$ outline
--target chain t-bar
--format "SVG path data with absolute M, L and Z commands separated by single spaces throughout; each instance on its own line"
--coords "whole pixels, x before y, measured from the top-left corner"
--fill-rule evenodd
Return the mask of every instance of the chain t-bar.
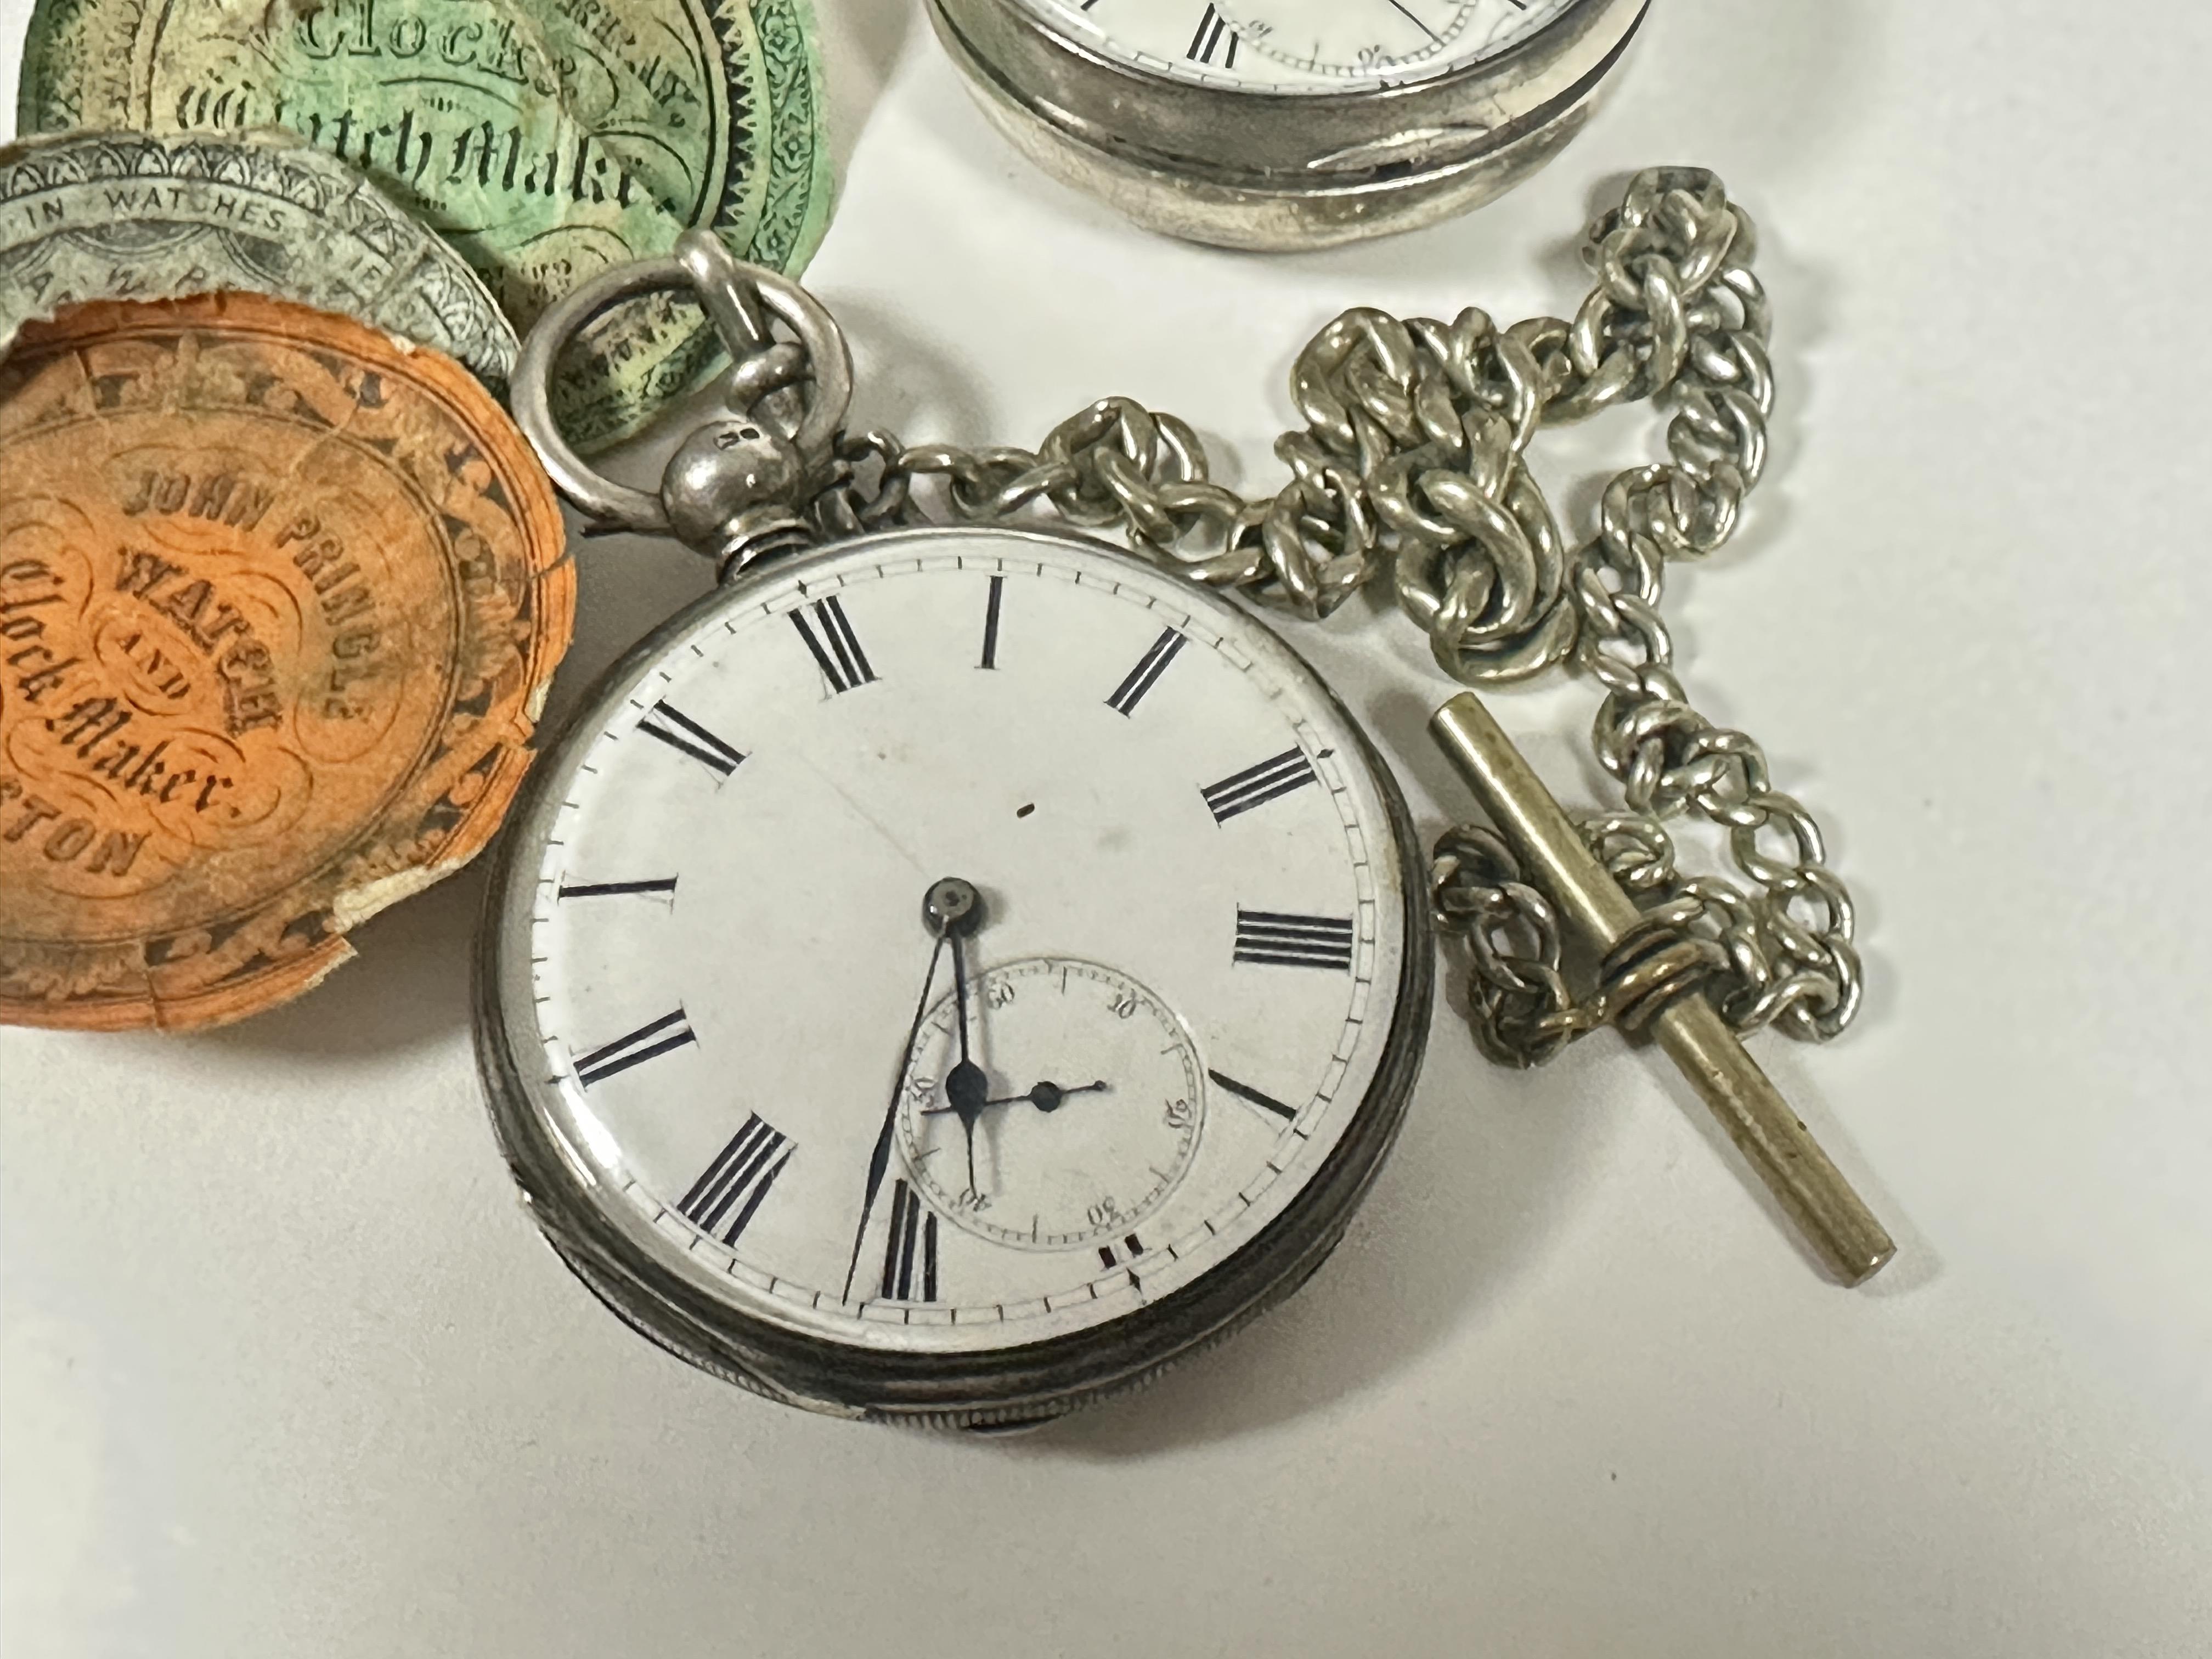
M 1693 1086 L 1822 1262 L 1847 1285 L 1857 1285 L 1878 1272 L 1894 1255 L 1894 1243 L 1743 1047 L 1712 1003 L 1701 993 L 1680 997 L 1650 1021 L 1656 1040 Z M 1572 823 L 1477 697 L 1471 693 L 1455 697 L 1431 717 L 1431 732 L 1527 870 L 1595 951 L 1604 955 L 1643 919 L 1637 907 L 1588 848 Z

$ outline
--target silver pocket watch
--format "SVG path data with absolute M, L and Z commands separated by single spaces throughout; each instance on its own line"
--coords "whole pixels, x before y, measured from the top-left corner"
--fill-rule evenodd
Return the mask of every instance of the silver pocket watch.
M 1481 205 L 1543 165 L 1579 131 L 1640 26 L 1649 0 L 929 0 L 930 14 L 945 46 L 992 122 L 1036 163 L 1152 229 L 1204 242 L 1261 250 L 1313 248 L 1419 227 Z
M 1299 1285 L 1337 1241 L 1399 1128 L 1425 1041 L 1435 962 L 1418 853 L 1401 793 L 1344 706 L 1273 630 L 1237 605 L 1097 540 L 994 526 L 892 529 L 801 549 L 790 490 L 830 461 L 851 370 L 834 322 L 804 291 L 694 238 L 678 259 L 619 270 L 576 293 L 542 323 L 518 372 L 517 412 L 563 489 L 602 522 L 671 528 L 722 559 L 730 580 L 647 637 L 602 679 L 534 775 L 500 860 L 478 968 L 477 1047 L 499 1138 L 546 1234 L 578 1274 L 631 1325 L 696 1364 L 781 1401 L 836 1414 L 963 1427 L 1039 1420 L 1132 1384 L 1227 1333 Z M 672 463 L 662 499 L 612 486 L 567 452 L 544 410 L 544 367 L 572 330 L 628 294 L 682 286 L 703 293 L 742 356 L 730 416 L 696 434 Z M 770 313 L 797 341 L 769 344 Z
M 680 1357 L 779 1401 L 846 1416 L 981 1429 L 1039 1421 L 1138 1383 L 1295 1291 L 1335 1243 L 1396 1134 L 1425 1049 L 1439 933 L 1462 942 L 1474 1035 L 1491 1058 L 1528 1066 L 1606 1024 L 1647 1033 L 1685 1074 L 1830 1276 L 1852 1285 L 1881 1271 L 1894 1244 L 1737 1040 L 1765 1025 L 1818 1042 L 1847 1027 L 1860 1001 L 1852 907 L 1813 822 L 1748 736 L 1705 721 L 1686 699 L 1659 607 L 1667 566 L 1725 543 L 1761 470 L 1771 389 L 1749 222 L 1709 173 L 1641 173 L 1585 245 L 1599 283 L 1572 323 L 1343 314 L 1299 354 L 1292 392 L 1309 424 L 1277 445 L 1293 477 L 1273 498 L 1246 500 L 1212 483 L 1191 429 L 1122 398 L 1093 404 L 1031 450 L 921 446 L 842 429 L 853 369 L 836 325 L 804 290 L 690 234 L 671 258 L 611 270 L 548 311 L 517 360 L 514 410 L 556 485 L 596 526 L 673 536 L 718 562 L 723 586 L 653 632 L 604 678 L 533 772 L 497 864 L 477 974 L 477 1048 L 499 1140 L 542 1229 L 568 1264 L 619 1316 Z M 1491 820 L 1447 832 L 1425 870 L 1390 771 L 1330 690 L 1267 624 L 1213 590 L 1232 586 L 1315 616 L 1378 580 L 1429 633 L 1439 666 L 1470 682 L 1528 675 L 1565 656 L 1604 687 L 1592 744 L 1625 797 L 1613 811 L 1571 821 L 1470 693 L 1438 710 L 1431 731 Z M 694 293 L 732 351 L 720 411 L 682 441 L 654 494 L 614 484 L 581 463 L 551 424 L 548 372 L 577 331 L 623 299 L 669 289 Z M 1667 391 L 1668 459 L 1615 477 L 1590 542 L 1570 550 L 1524 460 L 1536 430 Z M 1724 828 L 1737 879 L 1684 871 L 1667 821 L 1692 815 Z M 1009 522 L 1035 502 L 1146 550 Z M 1572 933 L 1594 964 L 1580 993 L 1561 968 Z

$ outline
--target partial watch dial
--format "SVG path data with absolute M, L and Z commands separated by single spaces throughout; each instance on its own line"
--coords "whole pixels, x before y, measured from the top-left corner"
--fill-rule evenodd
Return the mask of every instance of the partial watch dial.
M 1359 1124 L 1395 1123 L 1426 1012 L 1425 953 L 1411 953 L 1401 813 L 1350 719 L 1280 641 L 1232 605 L 1106 547 L 1010 530 L 881 535 L 767 572 L 695 608 L 616 673 L 548 763 L 504 876 L 496 958 L 508 1144 L 543 1137 L 625 1252 L 743 1322 L 881 1353 L 981 1355 L 1096 1330 L 1176 1298 L 1290 1212 Z
M 1276 93 L 1338 93 L 1426 78 L 1486 60 L 1517 46 L 1577 3 L 1577 0 L 1018 0 L 1052 28 L 1109 58 L 1150 72 L 1243 90 Z

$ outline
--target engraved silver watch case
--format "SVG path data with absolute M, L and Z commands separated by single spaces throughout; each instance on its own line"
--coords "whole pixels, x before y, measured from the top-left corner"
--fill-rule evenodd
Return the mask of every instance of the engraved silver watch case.
M 1325 23 L 1298 22 L 1319 0 L 1253 0 L 1187 8 L 1172 0 L 929 0 L 929 12 L 943 42 L 992 122 L 1036 164 L 1154 231 L 1217 246 L 1273 251 L 1316 248 L 1419 228 L 1480 206 L 1542 167 L 1578 132 L 1643 22 L 1649 0 L 1326 0 Z M 1155 21 L 1146 44 L 1121 39 L 1115 13 L 1176 5 L 1174 33 Z M 1362 46 L 1360 8 L 1372 5 L 1377 38 L 1395 30 L 1414 46 Z M 1486 30 L 1475 25 L 1492 9 L 1501 15 Z

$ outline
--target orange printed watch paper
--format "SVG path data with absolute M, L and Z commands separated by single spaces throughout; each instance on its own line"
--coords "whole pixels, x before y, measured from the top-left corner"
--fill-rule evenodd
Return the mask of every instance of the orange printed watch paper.
M 570 638 L 574 592 L 556 500 L 522 436 L 465 368 L 349 319 L 261 295 L 234 294 L 159 302 L 86 304 L 26 330 L 0 370 L 0 1022 L 88 1029 L 191 1028 L 238 1019 L 299 994 L 351 954 L 343 934 L 358 921 L 457 868 L 486 844 L 520 781 L 546 684 Z

